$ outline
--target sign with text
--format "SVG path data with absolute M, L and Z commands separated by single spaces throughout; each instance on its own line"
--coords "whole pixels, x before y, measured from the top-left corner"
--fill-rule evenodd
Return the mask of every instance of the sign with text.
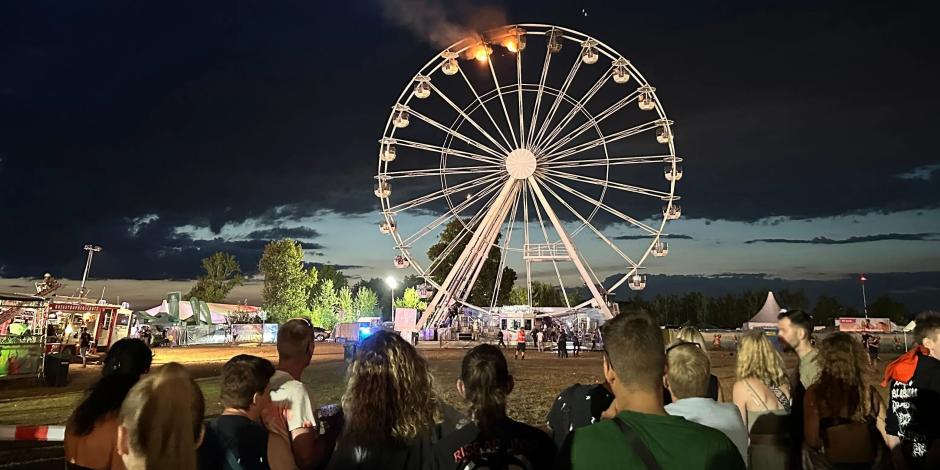
M 891 321 L 887 318 L 870 318 L 848 317 L 840 317 L 838 320 L 839 331 L 846 332 L 854 332 L 861 333 L 865 332 L 874 333 L 891 333 Z

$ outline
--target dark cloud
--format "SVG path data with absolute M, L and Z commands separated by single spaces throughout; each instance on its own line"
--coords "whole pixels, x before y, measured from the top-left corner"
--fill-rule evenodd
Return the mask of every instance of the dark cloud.
M 247 239 L 258 239 L 265 240 L 289 238 L 296 239 L 310 239 L 319 237 L 320 235 L 317 231 L 311 228 L 303 227 L 292 227 L 288 228 L 281 227 L 254 231 L 247 235 Z
M 622 235 L 618 236 L 612 238 L 614 239 L 619 240 L 648 240 L 651 238 L 649 236 L 637 235 Z M 671 234 L 669 235 L 663 235 L 663 238 L 668 239 L 683 239 L 690 240 L 695 239 L 691 236 L 682 234 Z
M 17 247 L 0 254 L 3 276 L 81 271 L 83 243 L 94 242 L 107 248 L 93 269 L 128 277 L 189 276 L 205 253 L 219 248 L 239 252 L 245 268 L 257 260 L 256 245 L 223 240 L 197 241 L 176 233 L 175 228 L 192 225 L 218 232 L 227 224 L 255 219 L 266 226 L 276 226 L 324 211 L 359 215 L 379 208 L 373 193 L 377 143 L 393 102 L 420 66 L 438 51 L 384 18 L 377 2 L 174 2 L 103 4 L 9 2 L 0 7 L 0 110 L 0 208 L 17 229 L 0 231 L 0 244 Z M 928 60 L 938 39 L 936 2 L 885 8 L 881 2 L 784 2 L 771 5 L 741 1 L 643 4 L 595 3 L 584 17 L 579 5 L 530 0 L 504 5 L 508 20 L 549 22 L 583 30 L 600 38 L 632 60 L 657 89 L 675 128 L 686 177 L 678 184 L 685 216 L 753 222 L 773 215 L 800 218 L 937 207 L 936 157 L 924 150 L 922 137 L 932 135 L 940 94 L 932 79 L 940 74 L 940 62 Z M 632 184 L 662 184 L 662 173 L 639 177 L 621 167 L 612 172 L 613 179 Z M 157 226 L 131 237 L 127 221 L 151 214 L 161 217 Z M 433 184 L 396 183 L 394 195 L 433 192 Z M 607 202 L 616 207 L 633 207 L 609 190 Z M 604 130 L 613 132 L 631 123 L 612 118 Z M 658 18 L 623 28 L 622 18 Z M 658 211 L 658 204 L 638 210 L 635 216 Z M 891 74 L 872 74 L 872 57 L 877 57 L 877 68 Z
M 844 239 L 833 239 L 825 237 L 817 237 L 810 239 L 757 239 L 745 241 L 746 244 L 760 243 L 803 244 L 836 245 L 861 243 L 892 240 L 903 241 L 940 241 L 940 234 L 936 233 L 920 233 L 908 234 L 891 233 L 887 234 L 881 234 L 851 237 Z

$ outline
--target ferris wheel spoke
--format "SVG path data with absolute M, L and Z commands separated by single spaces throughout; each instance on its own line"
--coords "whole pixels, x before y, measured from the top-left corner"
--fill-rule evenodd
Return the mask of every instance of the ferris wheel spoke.
M 503 179 L 503 175 L 495 174 L 483 176 L 467 181 L 458 184 L 451 187 L 444 188 L 403 203 L 390 207 L 385 211 L 392 214 L 396 214 L 428 203 L 461 191 L 467 190 L 493 181 Z
M 554 170 L 566 168 L 597 167 L 642 164 L 657 164 L 677 162 L 681 162 L 682 158 L 674 158 L 670 155 L 653 155 L 649 156 L 640 156 L 618 157 L 594 159 L 572 160 L 567 160 L 545 164 L 545 168 Z
M 496 173 L 505 170 L 492 166 L 471 166 L 467 167 L 461 167 L 439 168 L 420 170 L 406 170 L 391 172 L 385 172 L 380 176 L 387 180 L 406 178 L 433 176 L 441 176 L 467 174 Z
M 544 180 L 569 193 L 589 203 L 593 204 L 611 214 L 635 226 L 652 235 L 656 235 L 658 231 L 650 226 L 611 207 L 603 202 L 582 193 L 558 181 L 551 177 L 545 176 Z
M 522 50 L 518 50 L 516 54 L 517 91 L 518 99 L 518 107 L 517 105 L 519 121 L 519 138 L 520 146 L 525 146 L 525 140 L 526 142 L 524 119 L 523 94 L 522 71 Z
M 488 117 L 491 123 L 501 137 L 506 146 L 502 148 L 509 148 L 514 146 L 508 139 L 496 121 L 471 82 L 460 67 L 459 72 L 462 77 L 475 98 L 478 104 L 483 110 Z M 499 93 L 498 88 L 495 92 Z
M 493 164 L 500 169 L 502 166 L 502 162 L 492 157 L 475 153 L 419 142 L 395 138 L 395 145 L 423 150 L 434 153 L 450 155 L 480 162 Z
M 494 285 L 491 300 L 491 309 L 495 308 L 500 290 L 504 267 L 505 267 L 507 254 L 512 236 L 516 216 L 520 199 L 522 196 L 522 189 L 518 190 L 510 212 L 508 228 L 506 232 L 506 237 L 500 250 L 500 260 L 498 266 L 496 283 Z
M 549 175 L 573 181 L 598 185 L 633 193 L 658 198 L 656 199 L 667 200 L 671 198 L 671 194 L 667 192 L 606 180 L 596 178 L 588 176 L 574 174 L 556 170 L 549 169 L 544 172 Z
M 542 153 L 552 153 L 578 137 L 591 128 L 597 128 L 600 123 L 634 101 L 638 99 L 639 93 L 635 91 L 620 100 L 607 108 L 603 111 L 579 126 L 562 138 L 557 140 L 544 148 Z
M 443 125 L 432 119 L 416 111 L 411 110 L 411 114 L 432 126 L 456 138 L 493 156 L 494 157 L 489 160 L 494 163 L 498 163 L 498 160 L 502 158 L 501 154 L 495 150 L 466 136 L 460 132 Z
M 491 135 L 460 107 L 453 102 L 445 93 L 435 86 L 432 82 L 428 82 L 432 90 L 458 113 L 462 118 L 468 122 L 493 144 L 498 149 L 507 155 L 510 151 L 491 136 Z
M 622 130 L 609 135 L 600 137 L 596 139 L 576 145 L 570 148 L 552 154 L 548 154 L 543 157 L 543 161 L 547 163 L 563 159 L 575 154 L 617 141 L 638 134 L 655 129 L 660 125 L 660 120 L 648 122 L 632 128 Z
M 539 205 L 535 195 L 532 191 L 528 191 L 531 197 L 533 207 L 536 213 L 543 236 L 546 244 L 551 244 L 548 235 L 547 229 L 543 219 Z M 566 307 L 570 308 L 571 307 L 558 266 L 556 259 L 551 259 L 552 264 L 563 295 Z M 529 282 L 529 289 L 531 290 L 531 282 Z M 531 302 L 531 292 L 529 294 Z
M 469 227 L 475 227 L 487 212 L 487 208 L 493 203 L 499 194 L 499 192 L 492 194 L 480 210 L 465 223 L 463 223 L 461 228 L 457 235 L 452 239 L 444 249 L 429 266 L 427 273 L 428 276 L 439 267 L 440 267 L 445 259 L 446 259 L 468 234 L 473 232 Z
M 545 84 L 551 60 L 552 55 L 549 49 L 546 47 L 546 51 L 539 83 L 535 100 L 533 107 L 533 111 L 530 118 L 530 123 L 526 143 L 526 148 L 531 148 L 540 107 L 541 101 L 545 87 Z
M 524 253 L 525 247 L 530 244 L 529 226 L 530 220 L 528 206 L 528 196 L 529 192 L 528 187 L 528 181 L 524 179 L 522 188 L 523 216 L 523 260 L 525 267 L 527 304 L 531 306 L 531 265 L 530 261 L 525 259 Z
M 570 124 L 572 120 L 576 117 L 578 112 L 584 110 L 587 104 L 605 84 L 612 74 L 613 68 L 612 65 L 595 83 L 576 104 L 568 112 L 565 116 L 546 137 L 542 141 L 537 143 L 535 153 L 539 153 L 539 149 L 547 145 L 551 144 L 561 131 Z M 592 119 L 588 119 L 589 124 Z
M 489 67 L 494 84 L 496 92 L 498 95 L 509 130 L 512 136 L 512 139 L 515 144 L 514 148 L 519 148 L 519 141 L 515 135 L 514 126 L 510 118 L 496 73 L 493 65 L 492 60 L 487 60 L 488 67 Z
M 467 198 L 451 210 L 446 212 L 408 238 L 402 240 L 401 244 L 404 246 L 410 246 L 441 225 L 459 216 L 466 208 L 490 194 L 496 191 L 499 186 L 500 181 L 496 180 L 476 193 Z
M 554 101 L 540 127 L 539 131 L 534 140 L 536 146 L 538 146 L 542 139 L 561 102 L 563 101 L 562 97 L 566 96 L 567 91 L 577 72 L 582 62 L 579 56 L 575 61 L 558 93 L 555 97 Z
M 562 198 L 553 190 L 547 185 L 543 185 L 544 189 L 552 195 L 556 199 L 583 223 L 617 254 L 629 264 L 634 267 L 639 265 L 634 261 L 620 249 L 598 229 L 593 225 L 578 211 Z

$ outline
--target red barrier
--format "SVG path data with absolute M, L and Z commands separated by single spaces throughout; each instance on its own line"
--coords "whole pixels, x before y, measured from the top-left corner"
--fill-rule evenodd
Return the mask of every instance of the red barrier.
M 65 426 L 28 426 L 0 425 L 0 441 L 53 441 L 60 442 L 64 440 Z

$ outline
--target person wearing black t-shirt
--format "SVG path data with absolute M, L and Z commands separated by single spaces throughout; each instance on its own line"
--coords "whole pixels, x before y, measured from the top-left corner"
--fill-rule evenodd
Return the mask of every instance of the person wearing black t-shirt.
M 914 335 L 915 347 L 887 366 L 882 386 L 889 386 L 889 404 L 885 426 L 896 468 L 905 469 L 940 469 L 940 314 L 926 314 L 917 317 Z
M 224 408 L 222 415 L 208 422 L 203 443 L 198 450 L 198 461 L 200 470 L 266 470 L 270 469 L 267 455 L 268 441 L 268 430 L 258 422 L 262 409 L 270 403 L 269 381 L 276 371 L 273 365 L 266 359 L 248 355 L 238 355 L 229 360 L 221 369 L 220 400 Z
M 473 348 L 463 359 L 460 377 L 457 382 L 458 394 L 469 402 L 471 422 L 441 439 L 434 447 L 433 470 L 470 470 L 479 468 L 533 470 L 551 467 L 557 450 L 555 443 L 542 431 L 511 419 L 506 414 L 506 398 L 513 388 L 513 378 L 509 373 L 505 357 L 495 346 L 483 344 Z

